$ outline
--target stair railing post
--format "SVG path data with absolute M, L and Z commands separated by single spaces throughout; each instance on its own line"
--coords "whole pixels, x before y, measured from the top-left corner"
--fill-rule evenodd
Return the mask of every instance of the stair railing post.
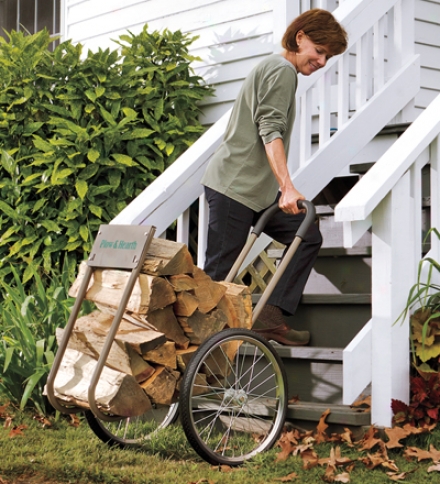
M 409 317 L 395 324 L 405 304 L 410 287 L 415 279 L 415 267 L 409 260 L 414 252 L 414 239 L 409 214 L 415 209 L 411 206 L 410 195 L 410 173 L 407 172 L 373 212 L 372 239 L 372 424 L 391 428 L 392 420 L 391 399 L 397 399 L 409 403 Z

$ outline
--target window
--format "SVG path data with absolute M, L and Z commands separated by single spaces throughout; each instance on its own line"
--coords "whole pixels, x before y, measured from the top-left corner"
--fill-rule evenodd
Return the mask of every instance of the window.
M 61 0 L 0 0 L 0 35 L 6 37 L 4 30 L 8 32 L 12 30 L 21 31 L 26 31 L 32 34 L 41 30 L 46 27 L 53 36 L 60 35 L 61 4 Z M 59 41 L 53 43 L 59 43 Z

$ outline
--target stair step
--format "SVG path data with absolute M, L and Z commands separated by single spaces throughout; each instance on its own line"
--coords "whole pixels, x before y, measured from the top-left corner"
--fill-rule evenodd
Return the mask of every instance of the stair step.
M 324 412 L 330 408 L 330 412 L 326 419 L 326 423 L 331 424 L 354 426 L 369 426 L 371 423 L 371 413 L 369 409 L 354 408 L 350 406 L 311 402 L 297 402 L 299 403 L 289 404 L 286 418 L 290 421 L 307 421 L 318 422 Z
M 303 294 L 301 300 L 301 304 L 312 305 L 342 305 L 351 304 L 355 305 L 357 304 L 362 305 L 367 304 L 371 304 L 371 294 Z M 257 303 L 261 297 L 261 294 L 252 294 L 252 300 L 253 304 Z
M 284 346 L 275 342 L 271 341 L 272 345 L 281 358 L 290 358 L 303 359 L 313 361 L 342 361 L 342 357 L 343 349 L 339 348 L 332 348 L 314 347 L 306 346 L 292 347 Z
M 371 247 L 367 246 L 361 246 L 357 247 L 350 248 L 336 247 L 325 247 L 321 248 L 319 252 L 318 257 L 354 257 L 358 256 L 363 257 L 371 257 L 372 252 Z M 267 252 L 268 257 L 275 259 L 281 259 L 284 249 L 276 248 L 268 249 Z

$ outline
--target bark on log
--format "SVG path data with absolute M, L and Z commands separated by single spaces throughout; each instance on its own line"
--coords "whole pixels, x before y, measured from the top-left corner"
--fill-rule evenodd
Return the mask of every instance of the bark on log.
M 199 302 L 198 310 L 203 313 L 207 313 L 214 309 L 226 292 L 226 287 L 219 283 L 214 281 L 202 270 L 195 266 L 193 276 L 197 283 L 197 287 L 194 289 L 194 293 Z
M 170 405 L 178 399 L 175 397 L 176 383 L 176 379 L 172 372 L 168 371 L 165 367 L 158 367 L 153 375 L 146 381 L 140 385 L 154 404 Z
M 250 290 L 247 286 L 240 285 L 233 283 L 222 281 L 219 283 L 225 287 L 226 287 L 226 292 L 222 299 L 218 303 L 217 308 L 222 310 L 226 315 L 228 319 L 228 326 L 231 328 L 244 328 L 251 329 L 252 325 L 252 298 Z
M 198 346 L 193 345 L 195 346 L 191 346 L 186 349 L 181 349 L 176 351 L 177 366 L 181 373 L 184 373 L 188 364 L 198 347 Z
M 135 284 L 130 298 L 126 308 L 127 311 L 142 314 L 158 309 L 163 308 L 175 302 L 176 296 L 171 285 L 163 278 L 144 274 L 140 274 Z M 123 293 L 131 273 L 130 271 L 126 271 L 109 269 L 96 269 L 93 273 L 87 290 L 85 299 L 114 308 L 118 308 Z M 76 297 L 85 274 L 86 264 L 84 261 L 80 266 L 79 273 L 77 278 L 69 291 L 69 296 Z
M 164 239 L 153 238 L 152 242 L 147 251 L 147 254 L 141 271 L 155 276 L 162 276 L 182 274 L 192 274 L 194 267 L 194 263 L 186 245 L 182 243 L 175 242 Z
M 98 406 L 102 411 L 125 417 L 139 416 L 151 409 L 151 401 L 136 381 L 134 377 L 114 370 L 110 368 L 104 367 L 96 389 L 96 399 Z M 55 395 L 63 403 L 78 405 L 83 408 L 89 408 L 88 397 L 89 384 L 97 363 L 92 357 L 71 349 L 67 349 L 54 382 Z
M 174 342 L 168 341 L 161 346 L 153 350 L 147 352 L 143 355 L 143 359 L 150 363 L 167 367 L 168 368 L 174 370 L 177 368 L 176 351 L 176 346 Z
M 189 317 L 195 312 L 199 305 L 199 301 L 197 297 L 193 295 L 186 291 L 184 291 L 177 293 L 177 299 L 173 306 L 174 313 L 176 316 Z
M 168 282 L 171 284 L 175 292 L 187 291 L 191 291 L 197 287 L 197 283 L 193 277 L 189 275 L 185 274 L 178 274 L 167 277 Z
M 205 340 L 214 334 L 224 329 L 228 322 L 225 314 L 219 309 L 217 309 L 208 314 L 205 314 L 198 310 L 190 317 L 186 318 L 177 318 L 180 324 L 184 330 L 186 335 L 190 340 L 191 344 L 200 345 Z
M 176 343 L 177 347 L 182 348 L 187 348 L 189 344 L 189 339 L 185 336 L 184 332 L 177 319 L 173 311 L 173 306 L 168 307 L 151 312 L 146 316 L 146 320 L 154 326 L 160 332 L 164 333 L 167 339 Z

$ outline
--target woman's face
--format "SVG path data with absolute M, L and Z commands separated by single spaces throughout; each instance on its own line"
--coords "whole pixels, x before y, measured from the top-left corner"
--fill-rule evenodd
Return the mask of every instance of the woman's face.
M 327 61 L 331 56 L 327 47 L 322 45 L 316 44 L 310 40 L 310 39 L 304 32 L 300 31 L 297 35 L 298 50 L 295 54 L 295 57 L 293 62 L 298 72 L 306 76 L 310 75 L 314 72 L 325 66 Z

